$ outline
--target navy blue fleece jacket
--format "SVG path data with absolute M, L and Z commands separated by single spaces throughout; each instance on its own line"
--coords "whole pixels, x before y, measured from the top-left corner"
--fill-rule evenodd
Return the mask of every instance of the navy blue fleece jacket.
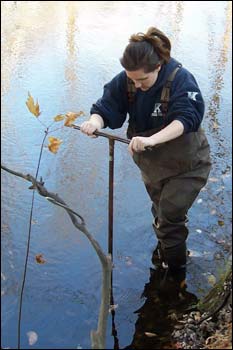
M 149 90 L 145 91 L 137 89 L 132 103 L 128 102 L 127 91 L 127 77 L 125 71 L 123 71 L 113 78 L 109 83 L 104 86 L 104 92 L 102 97 L 96 103 L 92 105 L 91 114 L 97 113 L 104 119 L 104 127 L 109 127 L 112 129 L 120 128 L 126 120 L 128 114 L 134 121 L 137 132 L 143 132 L 152 129 L 170 124 L 174 120 L 179 120 L 184 125 L 184 133 L 193 132 L 197 131 L 203 118 L 204 112 L 204 102 L 200 90 L 196 81 L 192 74 L 186 69 L 182 67 L 177 72 L 170 89 L 170 98 L 168 106 L 168 111 L 165 119 L 162 117 L 161 102 L 160 103 L 162 89 L 169 75 L 179 64 L 175 59 L 171 58 L 167 64 L 163 64 L 159 72 L 158 77 L 155 83 Z

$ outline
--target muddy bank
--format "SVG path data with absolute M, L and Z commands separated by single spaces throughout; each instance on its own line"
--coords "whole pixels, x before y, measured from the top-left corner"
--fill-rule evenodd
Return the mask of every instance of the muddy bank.
M 232 269 L 228 267 L 225 275 L 221 277 L 219 281 L 202 300 L 200 300 L 197 306 L 197 310 L 189 313 L 185 313 L 182 318 L 178 319 L 178 323 L 174 327 L 175 329 L 172 334 L 172 338 L 173 348 L 194 349 L 232 349 Z

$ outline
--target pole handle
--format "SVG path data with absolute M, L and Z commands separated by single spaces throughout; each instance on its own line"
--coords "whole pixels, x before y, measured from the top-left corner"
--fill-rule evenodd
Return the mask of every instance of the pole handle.
M 95 131 L 93 134 L 97 136 L 100 136 L 105 137 L 109 139 L 117 141 L 128 144 L 130 143 L 130 140 L 107 133 L 98 131 Z M 71 126 L 72 128 L 80 130 L 80 126 L 72 124 Z
M 131 143 L 130 142 L 130 140 L 107 133 L 98 131 L 95 131 L 93 134 L 97 136 L 101 136 L 110 139 L 108 140 L 113 140 L 117 141 L 127 144 Z M 72 124 L 71 126 L 72 128 L 80 130 L 80 126 Z M 144 148 L 146 149 L 145 150 L 153 151 L 153 147 L 148 146 Z M 157 145 L 154 147 L 158 146 L 160 145 Z

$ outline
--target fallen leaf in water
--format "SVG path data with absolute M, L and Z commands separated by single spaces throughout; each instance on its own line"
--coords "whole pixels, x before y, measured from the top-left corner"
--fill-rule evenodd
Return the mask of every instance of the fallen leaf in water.
M 211 215 L 215 215 L 217 213 L 216 209 L 212 209 L 210 213 Z
M 220 220 L 218 220 L 218 225 L 220 226 L 224 226 L 224 221 Z
M 64 125 L 65 126 L 71 126 L 73 123 L 79 116 L 84 115 L 83 111 L 81 111 L 76 113 L 74 112 L 67 112 L 65 116 L 66 118 Z
M 216 283 L 216 279 L 214 275 L 211 275 L 207 277 L 208 281 L 208 283 L 212 286 L 214 286 Z
M 57 153 L 58 149 L 59 149 L 60 145 L 63 141 L 57 138 L 53 137 L 49 137 L 48 140 L 49 138 L 49 142 L 48 149 L 53 153 Z
M 42 264 L 43 264 L 47 261 L 43 258 L 43 255 L 41 254 L 37 254 L 35 257 L 35 258 L 37 262 L 37 263 Z
M 130 256 L 126 256 L 125 258 L 126 262 L 126 265 L 131 266 L 133 264 L 132 259 Z
M 210 177 L 208 180 L 211 182 L 217 182 L 220 180 L 214 177 Z
M 145 332 L 145 335 L 148 337 L 155 337 L 158 335 L 155 333 L 149 332 Z
M 35 105 L 34 100 L 28 91 L 28 96 L 29 96 L 27 101 L 26 102 L 27 108 L 28 106 L 29 111 L 37 117 L 42 113 L 39 110 L 39 106 L 38 101 Z
M 218 242 L 216 243 L 221 244 L 225 244 L 227 242 L 223 239 L 221 239 L 216 241 Z
M 33 331 L 31 331 L 27 332 L 27 333 L 29 344 L 29 345 L 33 345 L 37 342 L 38 338 L 38 337 L 37 333 Z

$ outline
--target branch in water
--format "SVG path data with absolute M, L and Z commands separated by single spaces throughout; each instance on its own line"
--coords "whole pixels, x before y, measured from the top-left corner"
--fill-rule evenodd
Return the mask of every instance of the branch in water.
M 102 293 L 101 302 L 98 321 L 98 327 L 96 331 L 91 331 L 92 349 L 105 349 L 105 341 L 107 325 L 107 320 L 109 312 L 110 302 L 111 282 L 112 260 L 110 255 L 105 255 L 101 248 L 99 244 L 92 236 L 88 231 L 85 225 L 83 217 L 70 208 L 56 193 L 50 192 L 46 189 L 42 180 L 38 181 L 32 175 L 28 174 L 24 174 L 10 169 L 3 165 L 0 165 L 2 169 L 14 175 L 22 178 L 32 183 L 29 189 L 37 190 L 38 193 L 52 203 L 61 207 L 66 210 L 74 226 L 86 235 L 96 252 L 101 262 L 103 275 L 102 278 Z M 78 221 L 76 217 L 78 217 Z

